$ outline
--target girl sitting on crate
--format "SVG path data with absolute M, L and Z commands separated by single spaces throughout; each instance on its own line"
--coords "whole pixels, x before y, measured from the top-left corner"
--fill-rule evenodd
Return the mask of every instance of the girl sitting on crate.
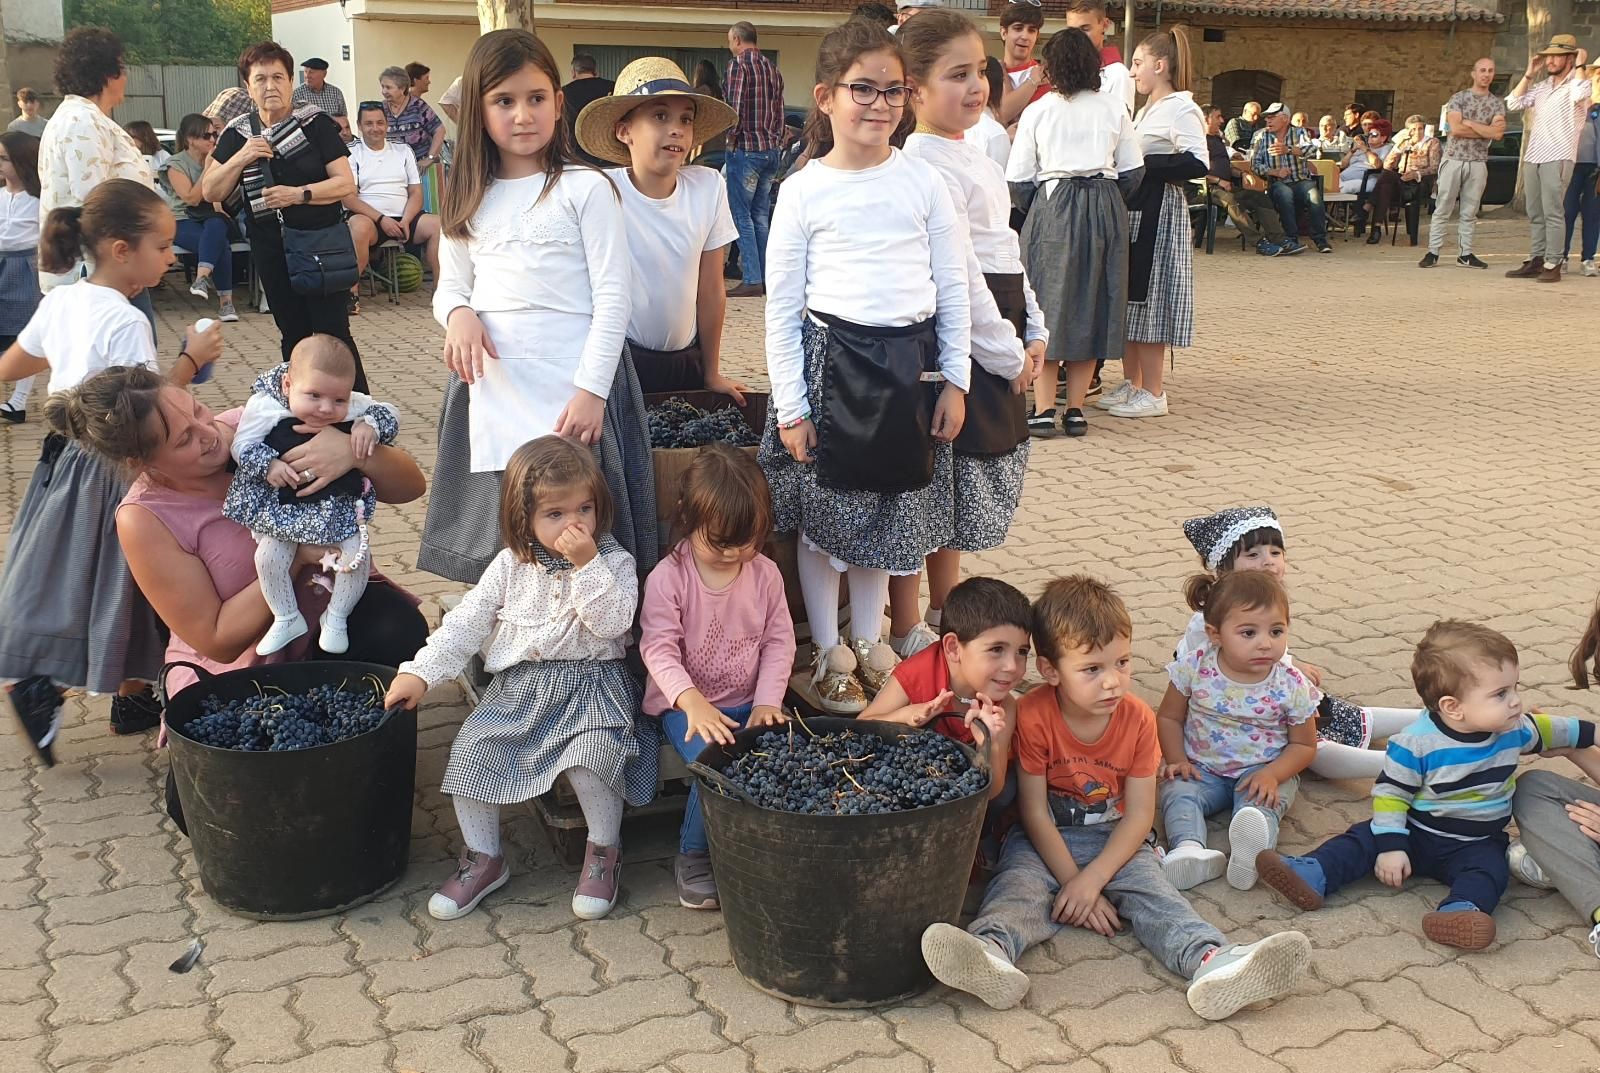
M 428 903 L 435 919 L 461 918 L 510 877 L 500 843 L 500 806 L 524 802 L 547 792 L 564 772 L 582 808 L 589 835 L 580 879 L 571 903 L 574 914 L 586 920 L 607 915 L 618 897 L 620 825 L 625 802 L 641 806 L 652 799 L 656 790 L 657 735 L 634 732 L 641 689 L 622 661 L 639 597 L 636 561 L 609 535 L 613 506 L 605 479 L 589 448 L 559 436 L 544 436 L 520 446 L 508 460 L 500 497 L 500 529 L 505 548 L 492 560 L 479 582 L 443 620 L 416 658 L 401 665 L 384 703 L 414 707 L 431 686 L 455 677 L 487 642 L 485 668 L 496 676 L 454 741 L 441 790 L 452 796 L 465 845 L 456 870 Z
M 715 443 L 702 449 L 683 476 L 672 529 L 681 539 L 648 577 L 641 612 L 641 655 L 649 673 L 643 711 L 659 718 L 668 741 L 685 760 L 693 760 L 710 743 L 732 744 L 736 729 L 778 725 L 787 721 L 781 706 L 797 648 L 778 566 L 761 552 L 773 524 L 768 482 L 753 458 L 733 448 Z M 674 870 L 680 905 L 692 909 L 716 909 L 720 905 L 696 786 L 691 786 Z

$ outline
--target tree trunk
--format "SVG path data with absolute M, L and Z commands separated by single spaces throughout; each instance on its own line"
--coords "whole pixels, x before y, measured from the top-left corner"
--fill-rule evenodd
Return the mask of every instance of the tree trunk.
M 1526 0 L 1528 58 L 1531 62 L 1537 52 L 1544 48 L 1553 35 L 1572 30 L 1572 0 Z M 1514 196 L 1510 206 L 1517 212 L 1525 211 L 1525 203 L 1522 170 L 1519 166 Z M 1527 132 L 1532 117 L 1530 113 L 1524 111 L 1522 128 L 1525 134 L 1521 142 L 1521 151 L 1525 154 L 1527 143 Z
M 478 0 L 477 5 L 481 32 L 485 33 L 498 29 L 517 28 L 531 31 L 535 29 L 534 5 L 533 0 Z

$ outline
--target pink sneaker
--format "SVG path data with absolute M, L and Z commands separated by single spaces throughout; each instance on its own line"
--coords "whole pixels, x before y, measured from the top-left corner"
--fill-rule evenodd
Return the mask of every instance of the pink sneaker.
M 463 851 L 456 873 L 430 898 L 428 907 L 431 917 L 442 920 L 453 920 L 466 915 L 474 910 L 485 896 L 504 885 L 509 880 L 509 870 L 503 857 Z
M 604 918 L 611 910 L 618 899 L 621 866 L 619 846 L 601 846 L 586 841 L 586 851 L 579 882 L 572 900 L 572 909 L 577 918 L 589 920 Z

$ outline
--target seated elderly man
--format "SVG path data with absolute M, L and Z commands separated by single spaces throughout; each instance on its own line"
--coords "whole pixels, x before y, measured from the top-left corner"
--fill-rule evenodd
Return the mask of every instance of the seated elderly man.
M 1318 126 L 1319 136 L 1311 140 L 1314 153 L 1318 159 L 1341 161 L 1350 151 L 1353 145 L 1353 139 L 1338 124 L 1332 115 L 1325 115 L 1320 118 Z
M 1264 191 L 1247 187 L 1246 182 L 1257 181 L 1244 162 L 1233 160 L 1223 132 L 1224 118 L 1221 108 L 1212 105 L 1204 109 L 1210 165 L 1207 183 L 1212 202 L 1222 207 L 1248 243 L 1262 256 L 1277 256 L 1286 238 L 1280 219 L 1271 201 Z
M 372 249 L 390 238 L 409 246 L 422 246 L 426 263 L 437 285 L 440 224 L 437 216 L 422 212 L 422 187 L 415 156 L 407 145 L 387 141 L 387 114 L 378 102 L 363 102 L 356 119 L 361 138 L 351 149 L 350 162 L 358 190 L 343 200 L 361 272 L 366 272 Z M 350 313 L 359 313 L 359 281 L 350 296 Z
M 1291 255 L 1303 252 L 1306 247 L 1299 242 L 1298 210 L 1305 209 L 1314 245 L 1321 254 L 1331 254 L 1333 250 L 1326 237 L 1326 214 L 1322 196 L 1322 183 L 1311 162 L 1312 154 L 1309 132 L 1291 127 L 1289 109 L 1280 102 L 1274 102 L 1262 113 L 1266 126 L 1255 135 L 1250 152 L 1251 171 L 1268 183 L 1268 195 L 1277 210 L 1286 235 L 1281 252 Z

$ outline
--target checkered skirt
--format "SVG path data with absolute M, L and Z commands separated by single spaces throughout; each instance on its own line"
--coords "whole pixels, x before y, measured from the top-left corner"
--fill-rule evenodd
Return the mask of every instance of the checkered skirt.
M 581 765 L 603 778 L 631 804 L 642 805 L 653 799 L 656 790 L 659 736 L 652 720 L 640 718 L 641 686 L 621 661 L 524 661 L 497 674 L 476 709 L 465 719 L 453 744 L 441 792 L 499 805 L 523 802 L 548 792 L 560 772 Z
M 1159 343 L 1179 347 L 1192 346 L 1194 311 L 1192 241 L 1187 204 L 1176 186 L 1167 183 L 1163 193 L 1146 301 L 1126 303 L 1126 339 L 1130 342 Z M 1129 213 L 1129 239 L 1139 234 L 1142 211 Z
M 0 337 L 14 338 L 21 332 L 33 315 L 41 300 L 35 250 L 25 250 L 0 252 Z

